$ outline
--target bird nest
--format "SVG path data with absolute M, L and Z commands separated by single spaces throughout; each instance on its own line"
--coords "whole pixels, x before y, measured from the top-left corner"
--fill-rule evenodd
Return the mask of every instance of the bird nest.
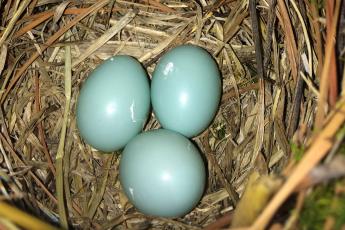
M 297 228 L 307 190 L 316 184 L 344 175 L 344 160 L 339 152 L 344 152 L 344 61 L 344 45 L 345 3 L 338 0 L 322 3 L 318 1 L 248 0 L 187 1 L 125 0 L 78 1 L 46 0 L 0 0 L 0 97 L 1 101 L 0 120 L 0 205 L 10 204 L 52 225 L 80 229 L 217 229 L 229 226 L 236 227 L 251 226 L 256 229 L 268 226 Z M 137 211 L 125 196 L 119 182 L 119 163 L 121 151 L 111 154 L 105 154 L 93 149 L 80 138 L 76 124 L 76 101 L 82 84 L 92 70 L 104 60 L 114 55 L 125 54 L 137 58 L 151 75 L 159 58 L 172 48 L 184 44 L 194 44 L 206 49 L 217 61 L 222 77 L 222 97 L 217 115 L 207 130 L 193 139 L 202 153 L 207 164 L 208 180 L 202 199 L 192 211 L 183 217 L 174 219 L 146 216 Z M 10 206 L 0 206 L 0 229 L 13 229 L 15 224 L 29 229 L 41 226 L 37 218 L 23 224 L 7 211 Z M 144 129 L 149 130 L 161 127 L 152 113 Z

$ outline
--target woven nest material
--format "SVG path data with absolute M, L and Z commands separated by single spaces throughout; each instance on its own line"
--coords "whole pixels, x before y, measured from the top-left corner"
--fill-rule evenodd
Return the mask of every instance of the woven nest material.
M 344 139 L 332 139 L 344 121 L 344 100 L 341 95 L 343 76 L 344 40 L 344 33 L 336 25 L 344 25 L 344 2 L 336 0 L 327 7 L 311 1 L 257 0 L 256 9 L 250 8 L 251 0 L 156 1 L 152 0 L 129 1 L 125 0 L 80 1 L 44 0 L 0 1 L 0 95 L 1 101 L 0 122 L 0 198 L 50 223 L 80 229 L 196 229 L 208 227 L 212 229 L 231 224 L 232 219 L 236 219 L 236 209 L 248 210 L 248 222 L 237 224 L 265 227 L 284 200 L 304 181 L 309 173 L 331 148 L 335 154 Z M 206 159 L 208 167 L 208 184 L 202 199 L 194 210 L 182 218 L 170 219 L 146 216 L 136 211 L 126 198 L 119 183 L 118 172 L 120 154 L 103 154 L 91 148 L 80 138 L 76 125 L 76 102 L 81 85 L 91 71 L 105 59 L 118 54 L 126 54 L 137 58 L 147 70 L 150 76 L 159 58 L 170 49 L 181 44 L 194 44 L 205 48 L 217 61 L 222 75 L 223 93 L 219 110 L 213 122 L 206 131 L 193 139 Z M 247 205 L 238 201 L 251 177 L 264 178 L 260 185 L 267 185 L 267 191 L 256 198 L 248 198 Z M 144 130 L 160 128 L 152 113 Z M 308 149 L 301 161 L 296 161 L 296 149 Z M 273 223 L 284 224 L 291 214 L 282 214 L 283 218 L 273 218 Z M 263 209 L 274 193 L 277 198 L 270 203 L 271 210 Z M 272 175 L 284 175 L 286 182 Z M 295 201 L 291 201 L 289 208 L 295 208 Z M 330 161 L 334 158 L 334 154 L 328 157 Z M 340 39 L 334 44 L 335 36 Z

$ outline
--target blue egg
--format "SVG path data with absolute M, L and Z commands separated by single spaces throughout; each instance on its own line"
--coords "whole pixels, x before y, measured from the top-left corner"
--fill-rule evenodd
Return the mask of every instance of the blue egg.
M 182 45 L 167 52 L 159 61 L 153 73 L 151 88 L 151 97 L 152 105 L 155 115 L 160 123 L 164 128 L 176 131 L 188 137 L 192 137 L 198 135 L 207 128 L 213 119 L 217 111 L 221 95 L 221 77 L 216 63 L 212 57 L 207 51 L 200 47 L 192 45 Z
M 87 143 L 96 149 L 106 152 L 110 152 L 118 150 L 124 147 L 128 141 L 141 131 L 148 117 L 150 106 L 150 91 L 148 79 L 146 72 L 139 62 L 134 57 L 125 56 L 114 56 L 105 61 L 92 72 L 82 86 L 77 103 L 77 113 L 76 111 L 77 126 L 82 137 Z
M 142 133 L 138 135 L 129 142 L 122 153 L 120 163 L 120 181 L 123 189 L 130 202 L 140 211 L 144 214 L 163 217 L 179 217 L 184 215 L 191 211 L 198 203 L 203 193 L 206 179 L 205 168 L 202 158 L 197 148 L 184 136 L 176 132 L 163 129 L 159 129 Z

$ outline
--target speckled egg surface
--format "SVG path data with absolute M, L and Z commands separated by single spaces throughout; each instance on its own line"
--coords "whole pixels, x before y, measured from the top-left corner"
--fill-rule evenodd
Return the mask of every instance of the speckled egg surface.
M 192 45 L 183 45 L 174 48 L 161 57 L 153 73 L 151 88 L 151 97 L 152 105 L 155 115 L 160 123 L 164 128 L 176 131 L 188 137 L 192 137 L 198 135 L 207 128 L 213 119 L 217 111 L 221 95 L 221 77 L 216 63 L 210 54 L 204 49 L 200 47 Z
M 147 75 L 140 63 L 133 57 L 124 55 L 120 56 L 114 56 L 106 60 L 95 69 L 91 73 L 87 79 L 83 84 L 78 98 L 76 115 L 77 121 L 77 126 L 82 137 L 87 143 L 96 149 L 106 152 L 111 152 L 123 148 L 129 140 L 139 133 L 142 129 L 148 116 L 150 105 L 150 90 Z
M 177 217 L 185 215 L 193 209 L 199 201 L 204 191 L 206 176 L 204 163 L 198 150 L 186 137 L 176 132 L 163 129 L 159 129 L 142 133 L 138 135 L 129 142 L 122 153 L 120 163 L 120 182 L 127 197 L 136 208 L 143 213 L 149 215 L 165 217 Z

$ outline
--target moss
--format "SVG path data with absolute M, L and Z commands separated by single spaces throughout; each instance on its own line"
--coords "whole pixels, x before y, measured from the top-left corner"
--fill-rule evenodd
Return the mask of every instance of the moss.
M 335 219 L 335 224 L 334 229 L 340 229 L 345 223 L 345 194 L 336 195 L 334 190 L 335 190 L 336 183 L 329 183 L 331 184 L 321 186 L 317 188 L 306 198 L 303 209 L 301 213 L 300 220 L 300 225 L 301 229 L 306 230 L 322 230 L 327 217 L 331 216 Z M 344 184 L 344 180 L 342 183 Z
M 333 194 L 334 193 L 327 188 L 323 187 L 322 188 L 318 188 L 313 191 L 313 193 L 308 196 L 304 204 L 304 207 L 301 214 L 300 219 L 301 229 L 313 229 L 318 230 L 318 229 L 322 230 L 323 228 L 323 224 L 325 220 L 328 215 L 328 212 Z
M 345 155 L 345 141 L 342 139 L 344 139 L 345 135 L 345 125 L 337 132 L 336 137 L 339 140 L 343 140 L 341 144 L 339 147 L 337 152 L 340 154 L 341 154 Z
M 226 134 L 226 127 L 227 126 L 223 125 L 221 127 L 217 132 L 217 137 L 218 139 L 222 139 L 225 138 Z
M 294 143 L 292 143 L 291 144 L 290 143 L 291 149 L 293 156 L 297 162 L 300 161 L 304 154 L 305 150 L 304 146 L 300 146 Z
M 342 227 L 345 223 L 345 198 L 344 196 L 340 198 L 339 197 L 335 197 L 333 200 L 331 210 L 331 215 L 334 216 L 335 220 L 336 220 L 334 229 L 341 229 Z
M 338 153 L 344 155 L 345 155 L 345 141 L 343 141 L 338 150 Z
M 342 139 L 345 135 L 345 125 L 341 128 L 340 128 L 336 135 L 337 139 Z
M 315 4 L 319 10 L 320 10 L 324 9 L 325 5 L 325 4 L 324 0 L 311 0 L 310 2 L 313 4 Z

